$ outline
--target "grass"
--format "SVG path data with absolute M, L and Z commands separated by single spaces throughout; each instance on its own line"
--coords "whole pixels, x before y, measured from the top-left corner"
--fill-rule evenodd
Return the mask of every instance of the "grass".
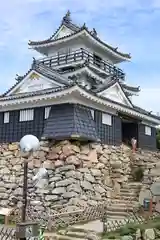
M 0 224 L 4 224 L 4 218 L 6 218 L 2 215 L 0 215 Z
M 107 233 L 103 234 L 102 239 L 117 239 L 121 237 L 122 236 L 127 235 L 131 235 L 135 233 L 137 229 L 141 229 L 139 230 L 143 231 L 148 228 L 155 228 L 160 230 L 160 217 L 158 217 L 152 220 L 148 220 L 147 222 L 140 224 L 137 223 L 133 224 L 135 223 L 130 223 L 125 225 L 119 229 L 118 229 L 115 231 L 114 231 Z

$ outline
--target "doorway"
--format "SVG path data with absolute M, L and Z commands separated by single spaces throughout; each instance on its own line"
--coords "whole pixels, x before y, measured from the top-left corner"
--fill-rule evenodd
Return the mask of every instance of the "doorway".
M 131 139 L 134 137 L 137 141 L 137 148 L 138 146 L 138 121 L 127 117 L 121 117 L 122 131 L 122 142 L 127 145 L 130 146 L 131 146 Z

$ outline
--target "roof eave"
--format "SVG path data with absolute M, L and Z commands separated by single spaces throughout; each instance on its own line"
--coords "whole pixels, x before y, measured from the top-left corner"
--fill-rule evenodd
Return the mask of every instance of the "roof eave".
M 34 49 L 43 48 L 55 45 L 56 44 L 61 43 L 61 41 L 67 41 L 71 40 L 76 37 L 78 37 L 84 34 L 85 35 L 91 39 L 89 40 L 96 42 L 96 44 L 102 47 L 102 48 L 106 48 L 109 52 L 118 58 L 124 61 L 130 61 L 131 59 L 131 58 L 130 54 L 126 54 L 118 52 L 116 48 L 115 49 L 110 49 L 110 48 L 106 46 L 106 44 L 99 39 L 97 39 L 91 35 L 89 31 L 87 29 L 83 28 L 78 32 L 74 33 L 71 35 L 61 38 L 60 38 L 56 40 L 49 40 L 51 41 L 46 40 L 39 42 L 30 41 L 28 44 L 30 47 L 30 48 Z
M 56 72 L 53 71 L 55 70 L 49 69 L 50 71 L 49 73 L 45 72 L 42 71 L 46 70 L 46 72 L 48 67 L 43 65 L 42 66 L 38 65 L 40 66 L 35 68 L 31 67 L 28 71 L 22 78 L 19 82 L 17 82 L 9 89 L 4 93 L 0 96 L 3 97 L 8 96 L 12 94 L 22 83 L 27 76 L 33 72 L 31 71 L 38 73 L 42 78 L 42 76 L 56 82 L 56 80 L 58 80 L 57 83 L 60 85 L 67 85 L 65 86 L 69 85 L 67 79 L 66 80 L 64 76 L 62 76 Z M 45 68 L 43 69 L 39 68 L 41 67 Z M 50 75 L 53 74 L 53 76 Z
M 151 122 L 155 124 L 156 125 L 160 125 L 160 119 L 156 116 L 149 114 L 141 113 L 134 108 L 128 107 L 122 104 L 118 103 L 106 98 L 98 97 L 96 94 L 90 93 L 85 89 L 77 85 L 75 85 L 70 87 L 65 88 L 52 92 L 52 90 L 51 89 L 47 90 L 50 92 L 45 92 L 45 94 L 43 94 L 39 92 L 38 95 L 29 96 L 23 97 L 23 96 L 19 98 L 13 99 L 8 97 L 2 98 L 0 100 L 1 109 L 5 110 L 4 109 L 4 106 L 8 105 L 12 105 L 13 108 L 13 106 L 18 104 L 31 102 L 36 101 L 36 99 L 46 100 L 48 99 L 60 97 L 60 98 L 69 94 L 73 94 L 76 96 L 80 96 L 85 98 L 97 104 L 114 109 L 120 112 L 126 113 L 130 115 L 138 118 L 143 120 L 143 119 Z

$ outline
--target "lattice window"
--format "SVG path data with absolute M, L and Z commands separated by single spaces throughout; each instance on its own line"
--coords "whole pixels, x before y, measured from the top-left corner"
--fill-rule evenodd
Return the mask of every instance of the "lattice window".
M 103 124 L 111 126 L 112 124 L 112 116 L 108 114 L 104 113 L 102 113 L 102 122 Z
M 9 123 L 9 112 L 4 112 L 4 123 Z
M 44 118 L 47 119 L 48 119 L 51 108 L 52 107 L 46 107 L 45 109 L 45 113 Z
M 71 50 L 70 48 L 61 48 L 63 49 L 59 49 L 58 54 L 59 55 L 66 55 L 70 54 Z
M 93 109 L 89 110 L 91 111 L 92 118 L 94 119 L 94 110 Z
M 145 126 L 145 135 L 151 136 L 152 132 L 152 131 L 151 127 L 147 126 Z
M 34 109 L 29 109 L 27 110 L 20 110 L 20 114 L 19 119 L 20 122 L 26 121 L 30 121 L 34 120 Z

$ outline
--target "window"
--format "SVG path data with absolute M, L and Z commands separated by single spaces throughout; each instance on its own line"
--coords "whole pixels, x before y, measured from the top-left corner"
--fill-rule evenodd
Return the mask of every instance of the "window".
M 34 120 L 34 109 L 30 109 L 28 110 L 21 110 L 20 112 L 19 121 L 21 122 L 26 121 L 30 121 Z
M 100 67 L 101 66 L 102 58 L 95 54 L 93 54 L 93 61 L 96 66 Z
M 91 115 L 94 120 L 94 110 L 91 109 L 90 112 L 91 110 Z
M 4 112 L 4 123 L 9 123 L 9 112 Z
M 51 108 L 52 107 L 46 107 L 45 109 L 45 113 L 44 118 L 47 119 L 48 119 Z
M 145 135 L 151 136 L 151 127 L 147 126 L 145 126 Z
M 58 54 L 59 55 L 65 55 L 70 54 L 71 50 L 70 48 L 62 48 L 64 49 L 59 49 Z
M 108 114 L 102 113 L 102 122 L 103 124 L 111 126 L 112 124 L 112 116 Z

